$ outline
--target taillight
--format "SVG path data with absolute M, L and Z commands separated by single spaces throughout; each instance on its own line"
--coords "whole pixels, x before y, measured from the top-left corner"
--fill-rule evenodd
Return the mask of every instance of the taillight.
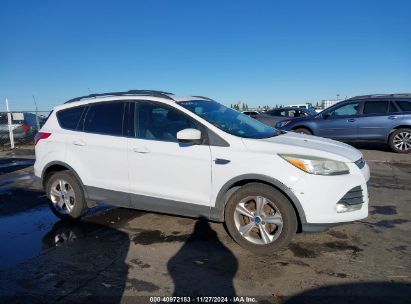
M 45 139 L 46 139 L 51 136 L 52 133 L 38 132 L 35 136 L 34 140 L 35 144 L 36 145 L 40 140 Z
M 30 129 L 29 125 L 26 123 L 25 122 L 22 126 L 24 132 L 28 132 Z

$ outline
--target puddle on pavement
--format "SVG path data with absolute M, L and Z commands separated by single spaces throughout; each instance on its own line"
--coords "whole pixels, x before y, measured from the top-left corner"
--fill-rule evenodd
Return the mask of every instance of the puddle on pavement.
M 1 246 L 0 255 L 0 269 L 12 266 L 36 255 L 42 251 L 42 239 L 47 232 L 50 231 L 54 224 L 58 220 L 53 213 L 49 210 L 48 206 L 42 206 L 23 213 L 19 213 L 11 216 L 0 217 L 0 242 Z
M 174 235 L 167 235 L 162 232 L 158 230 L 146 230 L 148 231 L 143 231 L 133 237 L 134 244 L 147 245 L 158 243 L 179 242 L 185 242 L 191 235 L 192 234 Z
M 117 208 L 105 205 L 101 205 L 89 211 L 86 217 L 79 221 L 67 220 L 60 220 L 52 213 L 47 205 L 43 205 L 16 214 L 0 217 L 0 269 L 4 269 L 12 266 L 36 256 L 43 251 L 51 248 L 60 247 L 69 242 L 73 242 L 85 237 L 96 230 L 106 227 L 119 225 L 143 214 L 136 211 L 123 208 Z
M 357 257 L 358 253 L 364 250 L 357 246 L 351 245 L 344 241 L 332 241 L 334 242 L 316 243 L 310 243 L 306 242 L 292 243 L 289 245 L 289 249 L 296 257 L 303 258 L 315 258 L 326 252 L 351 252 L 352 256 Z
M 370 214 L 390 215 L 392 215 L 397 214 L 396 207 L 397 206 L 372 206 L 373 210 L 369 212 L 371 213 Z
M 19 170 L 33 165 L 35 161 L 34 159 L 26 158 L 1 158 L 0 161 L 0 175 L 5 174 Z
M 10 185 L 17 182 L 22 181 L 29 180 L 33 180 L 36 178 L 33 172 L 29 174 L 19 175 L 14 175 L 5 177 L 1 177 L 0 182 L 0 194 L 6 192 L 10 192 Z

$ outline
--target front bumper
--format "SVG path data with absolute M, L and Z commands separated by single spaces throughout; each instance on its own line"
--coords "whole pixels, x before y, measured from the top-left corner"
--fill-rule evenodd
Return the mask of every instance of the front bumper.
M 300 202 L 305 214 L 305 223 L 302 223 L 303 231 L 319 231 L 324 230 L 336 224 L 364 219 L 368 216 L 368 211 L 369 195 L 367 185 L 370 175 L 369 168 L 366 163 L 361 169 L 356 163 L 348 163 L 351 174 L 335 176 L 330 176 L 308 175 L 298 181 L 291 189 Z M 341 212 L 342 207 L 336 204 L 347 204 L 349 210 L 345 212 Z

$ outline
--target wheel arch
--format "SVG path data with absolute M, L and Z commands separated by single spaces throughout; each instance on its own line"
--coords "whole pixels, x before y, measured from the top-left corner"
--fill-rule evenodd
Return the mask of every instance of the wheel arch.
M 392 133 L 399 129 L 405 128 L 410 129 L 411 129 L 411 125 L 406 125 L 400 124 L 402 125 L 398 125 L 394 127 L 392 127 L 388 134 L 386 138 L 386 140 L 389 144 L 390 137 Z
M 59 161 L 53 161 L 49 163 L 48 163 L 44 168 L 41 175 L 43 189 L 45 189 L 48 178 L 50 174 L 54 172 L 65 171 L 70 171 L 75 177 L 79 182 L 87 198 L 87 195 L 86 190 L 83 183 L 81 179 L 75 170 L 69 165 L 63 162 Z
M 313 129 L 305 125 L 296 125 L 298 126 L 294 126 L 290 129 L 293 130 L 295 130 L 299 128 L 303 128 L 309 130 L 311 133 L 312 134 L 314 135 Z
M 214 209 L 212 213 L 211 218 L 219 221 L 224 221 L 224 214 L 225 206 L 227 202 L 236 189 L 247 184 L 252 183 L 260 183 L 268 185 L 279 191 L 288 198 L 294 210 L 297 217 L 298 223 L 298 231 L 302 231 L 302 227 L 306 222 L 306 218 L 305 213 L 299 200 L 294 194 L 291 189 L 281 182 L 276 179 L 269 176 L 257 174 L 244 174 L 231 179 L 223 185 L 218 194 L 216 200 Z

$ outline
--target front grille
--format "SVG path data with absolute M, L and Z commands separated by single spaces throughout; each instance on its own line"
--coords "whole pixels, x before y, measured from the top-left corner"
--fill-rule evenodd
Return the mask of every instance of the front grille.
M 364 203 L 363 198 L 363 192 L 361 186 L 358 186 L 353 188 L 344 195 L 344 197 L 337 203 L 342 203 L 350 205 L 355 205 Z
M 354 163 L 361 169 L 365 166 L 365 160 L 362 158 L 361 158 Z

